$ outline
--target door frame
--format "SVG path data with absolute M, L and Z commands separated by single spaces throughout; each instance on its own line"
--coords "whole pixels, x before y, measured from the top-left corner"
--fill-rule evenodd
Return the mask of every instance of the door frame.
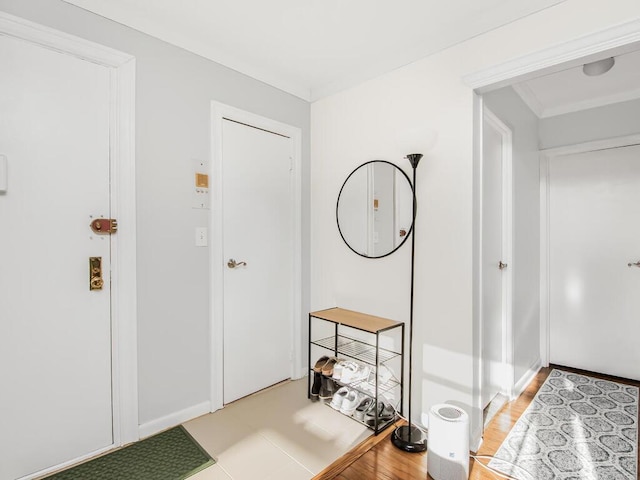
M 473 253 L 472 280 L 472 311 L 474 339 L 474 376 L 472 400 L 474 412 L 472 416 L 471 435 L 474 447 L 481 444 L 482 418 L 480 387 L 480 350 L 479 325 L 480 309 L 479 259 L 480 212 L 479 193 L 481 178 L 481 152 L 482 94 L 522 81 L 533 78 L 544 71 L 548 73 L 583 64 L 592 56 L 593 60 L 602 52 L 632 44 L 640 41 L 640 19 L 636 19 L 542 49 L 477 71 L 471 71 L 460 80 L 471 90 L 471 98 L 473 109 L 473 192 L 472 223 Z M 541 365 L 537 361 L 516 383 L 516 394 L 521 392 L 534 377 Z
M 293 217 L 291 234 L 293 246 L 292 256 L 293 262 L 292 322 L 290 329 L 292 351 L 290 378 L 295 379 L 302 377 L 302 321 L 304 317 L 301 304 L 302 292 L 302 225 L 301 158 L 302 154 L 301 129 L 215 101 L 211 101 L 211 142 L 212 164 L 210 169 L 212 173 L 212 205 L 210 216 L 212 246 L 210 250 L 210 274 L 211 282 L 210 305 L 210 352 L 211 372 L 210 399 L 212 412 L 224 406 L 223 394 L 224 382 L 223 364 L 224 358 L 224 266 L 223 233 L 223 208 L 222 133 L 223 121 L 227 119 L 276 133 L 290 138 L 292 148 L 293 188 L 291 194 L 291 201 Z
M 110 169 L 111 173 L 110 192 L 110 208 L 112 217 L 118 219 L 119 233 L 110 237 L 111 255 L 111 324 L 113 436 L 114 443 L 104 451 L 138 440 L 137 323 L 136 267 L 135 152 L 135 57 L 81 38 L 0 11 L 0 34 L 15 38 L 107 67 L 110 73 Z M 100 452 L 94 452 L 86 456 L 38 473 L 40 475 L 90 457 Z
M 543 366 L 549 366 L 550 358 L 550 271 L 550 215 L 551 211 L 550 198 L 550 173 L 549 164 L 555 158 L 562 156 L 636 145 L 640 144 L 640 134 L 618 137 L 547 149 L 540 150 L 540 358 Z
M 496 116 L 487 106 L 482 104 L 483 122 L 481 127 L 484 134 L 484 125 L 485 121 L 500 134 L 502 141 L 502 242 L 503 261 L 509 266 L 503 271 L 502 280 L 502 317 L 501 321 L 502 331 L 502 370 L 504 376 L 502 380 L 502 391 L 511 401 L 514 397 L 514 386 L 513 321 L 513 233 L 513 176 L 512 172 L 513 154 L 513 131 Z M 484 289 L 482 279 L 483 265 L 480 257 L 479 269 L 479 307 L 479 330 L 481 353 L 484 339 L 482 334 L 485 320 L 482 314 L 482 293 Z M 479 242 L 480 256 L 482 255 L 483 206 L 482 201 L 482 194 L 484 190 L 484 154 L 480 160 L 480 173 L 481 177 L 479 197 L 480 203 L 480 233 Z M 482 402 L 482 389 L 484 385 L 484 366 L 485 360 L 480 354 L 480 397 Z M 479 139 L 482 145 L 483 135 Z

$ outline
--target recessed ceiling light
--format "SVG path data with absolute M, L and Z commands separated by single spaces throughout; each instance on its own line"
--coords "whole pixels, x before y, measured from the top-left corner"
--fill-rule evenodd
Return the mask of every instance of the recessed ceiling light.
M 615 62 L 614 57 L 609 57 L 601 60 L 589 63 L 583 65 L 583 73 L 588 76 L 596 76 L 601 75 L 607 72 L 614 66 Z

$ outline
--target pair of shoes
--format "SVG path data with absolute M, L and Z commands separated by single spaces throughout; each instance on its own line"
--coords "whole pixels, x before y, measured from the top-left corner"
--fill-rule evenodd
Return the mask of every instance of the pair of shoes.
M 350 360 L 341 360 L 337 363 L 336 363 L 332 377 L 335 380 L 341 380 L 343 373 L 350 369 L 357 370 L 357 364 Z
M 378 425 L 379 426 L 386 423 L 391 420 L 395 417 L 395 411 L 393 407 L 389 404 L 381 401 L 380 400 L 375 408 L 371 408 L 366 412 L 364 414 L 364 420 L 367 425 L 371 426 L 375 426 L 376 411 L 377 411 Z
M 323 356 L 318 359 L 313 368 L 314 375 L 314 379 L 313 384 L 311 390 L 311 400 L 316 402 L 319 398 L 319 394 L 321 389 L 322 384 L 322 380 L 321 376 L 322 368 L 330 358 L 327 356 Z
M 350 391 L 347 387 L 341 387 L 333 396 L 332 400 L 330 403 L 331 407 L 336 410 L 340 410 L 342 404 L 345 398 Z
M 337 389 L 336 385 L 332 379 L 332 376 L 334 372 L 334 368 L 338 361 L 338 359 L 334 357 L 330 357 L 327 361 L 323 366 L 321 372 L 321 390 L 320 388 L 319 398 L 325 400 L 331 398 Z
M 376 383 L 379 390 L 383 390 L 393 397 L 392 391 L 393 387 L 399 385 L 399 382 L 392 369 L 385 365 L 380 365 L 377 375 L 375 369 L 372 369 L 367 379 L 366 379 L 358 385 L 358 389 L 375 397 Z
M 362 397 L 360 393 L 346 387 L 341 387 L 333 396 L 330 406 L 335 409 L 346 415 L 351 416 L 354 412 L 361 401 Z
M 316 401 L 319 399 L 326 399 L 330 398 L 335 390 L 335 385 L 331 379 L 334 370 L 334 366 L 338 360 L 334 357 L 323 356 L 318 359 L 313 368 L 314 376 L 314 381 L 311 390 L 311 400 Z
M 360 422 L 364 422 L 364 418 L 366 413 L 373 408 L 374 404 L 373 398 L 368 396 L 364 396 L 356 408 L 353 414 L 353 417 Z
M 339 381 L 343 384 L 351 384 L 365 379 L 369 376 L 370 368 L 350 360 L 345 360 L 337 363 L 334 368 L 333 379 Z
M 353 384 L 359 382 L 368 378 L 370 373 L 370 367 L 365 365 L 358 364 L 356 369 L 351 369 L 343 371 L 342 380 L 340 380 L 344 383 L 348 383 Z

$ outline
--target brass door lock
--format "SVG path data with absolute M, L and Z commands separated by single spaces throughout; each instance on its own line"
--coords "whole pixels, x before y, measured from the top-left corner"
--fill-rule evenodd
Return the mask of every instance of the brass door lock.
M 116 219 L 97 218 L 92 221 L 90 225 L 93 232 L 97 234 L 113 234 L 117 232 L 118 225 Z
M 89 257 L 89 285 L 90 291 L 97 290 L 102 290 L 104 283 L 102 276 L 102 257 Z

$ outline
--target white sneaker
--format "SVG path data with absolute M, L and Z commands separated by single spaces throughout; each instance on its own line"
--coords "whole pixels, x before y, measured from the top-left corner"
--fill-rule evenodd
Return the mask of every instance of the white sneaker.
M 361 396 L 356 390 L 351 390 L 344 399 L 341 404 L 340 412 L 351 417 L 359 404 L 361 400 Z
M 356 369 L 343 370 L 342 375 L 341 381 L 344 383 L 353 383 L 367 379 L 370 373 L 370 369 L 369 366 L 363 365 L 358 365 Z
M 340 410 L 343 402 L 345 398 L 348 394 L 351 391 L 346 387 L 341 387 L 333 396 L 333 398 L 330 404 L 330 406 L 336 410 Z
M 349 375 L 348 372 L 357 370 L 358 366 L 355 362 L 348 360 L 343 360 L 338 362 L 334 367 L 333 379 L 342 381 L 344 375 Z
M 335 380 L 340 380 L 341 376 L 341 373 L 343 369 L 343 361 L 339 361 L 339 362 L 335 364 L 333 373 L 332 378 Z

